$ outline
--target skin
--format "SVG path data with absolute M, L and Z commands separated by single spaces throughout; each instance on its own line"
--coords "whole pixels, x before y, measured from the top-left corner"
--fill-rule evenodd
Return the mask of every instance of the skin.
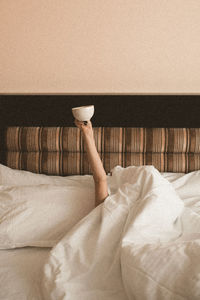
M 86 145 L 87 154 L 89 163 L 91 167 L 95 186 L 95 205 L 97 206 L 100 204 L 105 200 L 108 195 L 108 190 L 106 174 L 103 165 L 96 148 L 94 138 L 92 126 L 92 123 L 89 121 L 86 123 L 75 120 L 74 122 L 76 126 L 80 129 L 83 135 L 85 145 Z

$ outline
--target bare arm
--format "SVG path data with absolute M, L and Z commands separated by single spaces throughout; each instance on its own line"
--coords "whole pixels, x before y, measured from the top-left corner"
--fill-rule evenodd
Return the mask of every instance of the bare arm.
M 90 121 L 88 121 L 86 125 L 82 122 L 75 120 L 75 123 L 77 127 L 81 129 L 86 147 L 89 162 L 92 170 L 94 182 L 95 184 L 95 202 L 96 206 L 103 202 L 108 195 L 108 189 L 107 184 L 106 173 L 103 167 L 102 162 L 100 158 L 96 148 L 93 134 L 92 125 Z

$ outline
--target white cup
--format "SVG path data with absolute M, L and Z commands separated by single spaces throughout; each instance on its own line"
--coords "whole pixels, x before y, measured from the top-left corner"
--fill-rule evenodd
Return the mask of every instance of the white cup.
M 76 107 L 72 108 L 72 113 L 75 119 L 79 120 L 80 121 L 89 121 L 92 117 L 94 114 L 94 105 L 88 105 L 90 106 L 86 106 Z

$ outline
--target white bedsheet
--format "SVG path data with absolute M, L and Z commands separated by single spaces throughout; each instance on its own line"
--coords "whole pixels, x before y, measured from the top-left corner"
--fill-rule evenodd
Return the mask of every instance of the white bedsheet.
M 43 267 L 46 260 L 50 251 L 50 248 L 37 248 L 28 247 L 24 248 L 7 250 L 0 250 L 0 300 L 43 300 L 40 289 L 41 280 L 43 271 Z
M 80 299 L 87 300 L 119 300 L 136 299 L 141 300 L 184 299 L 185 286 L 189 271 L 193 285 L 189 284 L 189 299 L 199 299 L 199 266 L 197 266 L 198 258 L 198 247 L 189 247 L 187 254 L 182 246 L 183 230 L 180 216 L 184 212 L 185 219 L 189 219 L 190 211 L 184 210 L 183 203 L 169 182 L 161 176 L 155 168 L 148 166 L 143 167 L 115 168 L 112 176 L 116 184 L 114 188 L 117 192 L 107 198 L 105 202 L 94 210 L 69 232 L 52 250 L 48 262 L 45 266 L 44 276 L 42 285 L 44 298 L 48 300 L 76 300 Z M 173 251 L 180 246 L 179 255 L 184 252 L 179 260 Z M 190 268 L 190 261 L 194 261 Z M 171 275 L 175 268 L 175 275 Z M 199 219 L 196 224 L 200 224 Z
M 50 248 L 25 248 L 0 251 L 0 300 L 39 300 L 64 299 L 77 300 L 82 299 L 103 300 L 110 299 L 121 300 L 126 299 L 137 300 L 165 300 L 200 299 L 200 222 L 199 218 L 200 212 L 200 192 L 199 177 L 192 173 L 187 174 L 161 173 L 163 177 L 170 181 L 187 207 L 181 217 L 181 227 L 179 222 L 172 242 L 151 244 L 137 244 L 130 240 L 123 239 L 119 247 L 115 247 L 116 244 L 112 242 L 112 235 L 122 232 L 121 226 L 123 222 L 114 223 L 114 214 L 108 223 L 102 221 L 107 216 L 99 212 L 100 207 L 95 210 L 89 222 L 87 218 L 80 223 L 83 224 L 87 222 L 87 226 L 74 229 L 76 234 L 72 237 L 74 231 L 68 234 L 65 238 L 51 253 L 50 259 L 45 269 L 45 278 L 43 271 L 44 265 L 48 258 L 50 252 Z M 99 262 L 99 270 L 102 274 L 102 278 L 92 276 L 96 258 L 101 256 L 100 248 L 103 247 L 104 263 Z M 82 248 L 69 249 L 68 241 L 73 244 L 85 247 L 90 246 L 85 254 Z M 104 235 L 99 234 L 103 228 L 108 228 L 111 235 L 107 242 Z M 112 192 L 117 189 L 113 185 L 113 178 L 108 177 L 108 184 Z M 85 287 L 80 283 L 90 269 Z M 182 231 L 182 235 L 174 242 L 175 236 Z M 93 182 L 88 175 L 88 184 L 93 186 Z M 101 278 L 105 279 L 103 289 Z M 110 267 L 106 269 L 106 261 Z M 91 228 L 96 229 L 91 234 Z M 97 288 L 93 289 L 95 281 Z M 126 214 L 126 207 L 122 213 Z M 70 268 L 67 267 L 71 259 Z M 41 284 L 42 276 L 44 282 Z

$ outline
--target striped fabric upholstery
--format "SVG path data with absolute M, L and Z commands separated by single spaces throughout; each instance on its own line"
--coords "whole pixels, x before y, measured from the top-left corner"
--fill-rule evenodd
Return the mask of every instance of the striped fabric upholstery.
M 94 133 L 97 149 L 103 162 L 106 172 L 110 172 L 114 166 L 119 165 L 124 167 L 132 165 L 153 165 L 162 172 L 188 172 L 200 169 L 200 128 L 128 128 L 100 127 L 94 129 Z M 1 151 L 0 155 L 1 163 L 13 168 L 27 170 L 38 173 L 42 173 L 52 175 L 64 175 L 91 174 L 83 139 L 80 130 L 75 127 L 7 127 L 1 134 Z

